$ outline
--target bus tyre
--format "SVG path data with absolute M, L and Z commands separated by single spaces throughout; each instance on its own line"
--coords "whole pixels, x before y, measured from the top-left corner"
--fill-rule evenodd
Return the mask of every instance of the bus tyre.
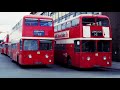
M 11 58 L 11 60 L 14 64 L 16 62 Z
M 17 62 L 19 65 L 19 56 L 17 56 Z
M 26 66 L 21 64 L 20 65 L 19 56 L 17 56 L 17 64 L 22 68 L 26 68 Z

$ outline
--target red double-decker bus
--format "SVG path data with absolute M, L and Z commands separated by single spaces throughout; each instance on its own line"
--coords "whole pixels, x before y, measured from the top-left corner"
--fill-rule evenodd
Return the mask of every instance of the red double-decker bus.
M 9 56 L 14 61 L 20 64 L 21 65 L 44 65 L 53 64 L 54 62 L 54 28 L 53 19 L 51 17 L 43 16 L 29 15 L 25 15 L 12 29 L 12 31 L 9 36 L 8 57 Z
M 1 54 L 3 54 L 7 55 L 8 53 L 8 45 L 9 35 L 7 34 L 4 38 L 2 42 L 0 44 L 0 50 Z
M 112 62 L 112 32 L 109 18 L 107 16 L 101 15 L 84 14 L 80 14 L 82 15 L 77 16 L 60 23 L 55 25 L 54 29 L 55 33 L 55 62 L 58 63 L 64 64 L 68 66 L 72 66 L 80 68 L 90 68 L 98 66 L 101 67 L 110 67 Z
M 4 39 L 3 50 L 3 54 L 8 55 L 8 46 L 9 38 L 9 34 L 7 34 Z

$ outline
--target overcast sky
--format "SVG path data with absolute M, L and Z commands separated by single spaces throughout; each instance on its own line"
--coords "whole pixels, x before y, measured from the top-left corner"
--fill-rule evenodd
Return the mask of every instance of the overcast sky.
M 0 32 L 8 32 L 9 33 L 13 26 L 25 15 L 29 15 L 31 13 L 29 12 L 0 12 Z M 7 33 L 1 33 L 0 36 L 0 40 L 4 38 L 6 34 Z

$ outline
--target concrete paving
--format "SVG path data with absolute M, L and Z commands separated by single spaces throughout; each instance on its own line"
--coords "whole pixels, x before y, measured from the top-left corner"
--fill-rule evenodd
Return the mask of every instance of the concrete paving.
M 81 69 L 71 68 L 67 68 L 59 65 L 55 65 L 54 63 L 54 65 L 34 67 L 22 68 L 15 63 L 12 62 L 10 58 L 4 55 L 0 54 L 0 78 L 120 78 L 120 62 L 113 62 L 112 67 L 110 68 L 97 68 L 85 70 Z

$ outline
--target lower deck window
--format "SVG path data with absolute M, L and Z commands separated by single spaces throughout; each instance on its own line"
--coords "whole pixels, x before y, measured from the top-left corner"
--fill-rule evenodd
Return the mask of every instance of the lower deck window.
M 86 41 L 82 41 L 82 52 L 95 52 L 96 48 L 96 46 L 95 41 L 88 41 L 84 40 Z
M 8 48 L 8 44 L 5 44 L 5 48 Z
M 80 41 L 79 40 L 75 40 L 74 43 L 74 51 L 76 52 L 80 52 Z
M 110 41 L 98 41 L 98 52 L 110 52 Z
M 40 40 L 40 50 L 52 50 L 52 41 L 48 40 Z
M 11 44 L 11 48 L 14 49 L 18 48 L 17 47 L 17 44 L 13 43 L 15 44 Z

